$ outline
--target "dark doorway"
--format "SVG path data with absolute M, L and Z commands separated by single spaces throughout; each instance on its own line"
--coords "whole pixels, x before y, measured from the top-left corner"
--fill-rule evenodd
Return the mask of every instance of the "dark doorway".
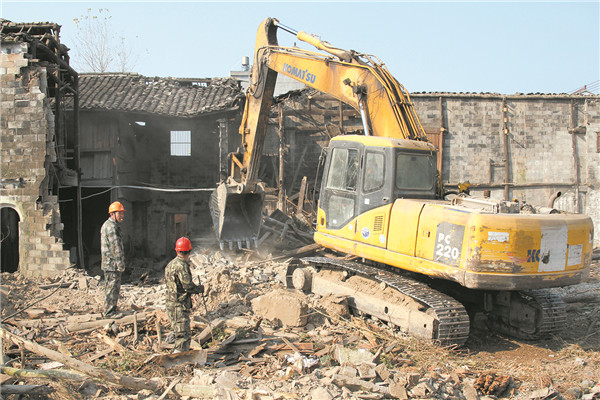
M 19 223 L 20 219 L 18 213 L 13 208 L 7 207 L 3 207 L 0 212 L 0 216 L 1 234 L 0 238 L 1 242 L 0 254 L 1 262 L 1 272 L 8 272 L 12 273 L 18 271 L 19 259 Z
M 111 202 L 111 194 L 109 188 L 88 188 L 82 187 L 81 191 L 82 195 L 82 242 L 86 268 L 89 269 L 92 265 L 100 260 L 100 229 L 102 225 L 108 217 L 108 207 Z M 61 219 L 64 224 L 63 239 L 67 248 L 71 249 L 77 249 L 77 223 L 76 194 L 76 188 L 72 187 L 60 188 L 60 203 Z
M 166 252 L 169 258 L 175 257 L 175 244 L 178 238 L 185 236 L 189 238 L 190 234 L 188 230 L 188 215 L 186 214 L 167 213 L 167 225 L 168 233 L 166 239 L 167 240 L 166 247 Z

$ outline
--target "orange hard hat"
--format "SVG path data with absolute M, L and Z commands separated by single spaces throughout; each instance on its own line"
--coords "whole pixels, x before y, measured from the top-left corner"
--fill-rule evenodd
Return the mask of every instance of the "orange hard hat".
M 189 239 L 185 237 L 181 237 L 176 241 L 175 250 L 178 251 L 191 251 L 192 249 L 191 243 Z
M 125 210 L 125 209 L 121 203 L 117 201 L 116 201 L 111 204 L 110 205 L 108 210 L 109 214 L 115 212 L 119 211 L 124 212 Z

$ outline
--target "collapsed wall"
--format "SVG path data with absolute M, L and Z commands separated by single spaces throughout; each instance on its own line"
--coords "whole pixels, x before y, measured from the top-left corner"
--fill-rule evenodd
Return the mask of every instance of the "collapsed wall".
M 31 63 L 27 57 L 28 47 L 26 43 L 18 42 L 12 44 L 3 42 L 0 56 L 1 86 L 1 127 L 2 131 L 0 150 L 2 165 L 0 172 L 0 207 L 14 210 L 18 215 L 18 243 L 12 251 L 18 251 L 19 271 L 26 276 L 54 276 L 71 265 L 68 251 L 64 250 L 60 236 L 63 228 L 60 217 L 58 197 L 50 194 L 48 176 L 52 170 L 52 162 L 56 161 L 54 134 L 54 116 L 51 106 L 52 99 L 47 96 L 47 68 Z

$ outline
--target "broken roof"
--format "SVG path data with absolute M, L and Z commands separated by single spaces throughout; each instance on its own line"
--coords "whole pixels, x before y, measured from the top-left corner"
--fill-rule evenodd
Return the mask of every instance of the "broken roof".
M 202 79 L 147 77 L 132 73 L 94 73 L 92 74 L 79 74 L 79 110 L 97 110 L 148 113 L 167 116 L 182 117 L 194 117 L 215 112 L 237 109 L 239 100 L 244 97 L 239 83 L 236 79 L 226 78 Z
M 40 37 L 49 34 L 58 34 L 62 26 L 52 22 L 42 22 L 22 23 L 12 22 L 12 21 L 0 18 L 0 30 L 2 34 L 2 41 L 21 41 L 27 37 Z

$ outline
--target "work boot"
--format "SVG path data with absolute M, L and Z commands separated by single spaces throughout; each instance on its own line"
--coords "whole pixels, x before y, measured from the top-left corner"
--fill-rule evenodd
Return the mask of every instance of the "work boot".
M 123 317 L 123 314 L 120 312 L 114 311 L 104 315 L 104 318 L 107 319 L 119 319 Z

